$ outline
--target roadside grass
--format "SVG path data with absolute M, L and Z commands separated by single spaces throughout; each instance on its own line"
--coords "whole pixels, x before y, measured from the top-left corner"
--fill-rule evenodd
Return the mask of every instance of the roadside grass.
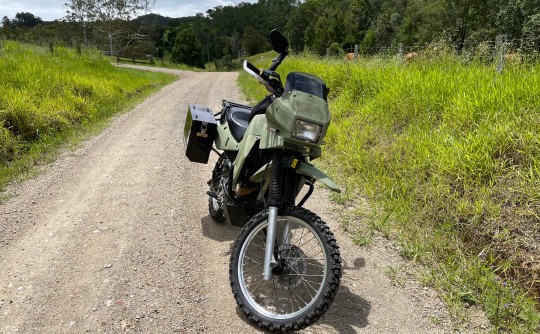
M 97 51 L 84 49 L 82 55 L 78 55 L 76 51 L 57 46 L 52 56 L 48 49 L 3 40 L 0 44 L 0 191 L 9 182 L 26 178 L 37 171 L 36 166 L 51 161 L 66 144 L 75 145 L 105 126 L 112 116 L 126 109 L 166 84 L 176 80 L 173 76 L 157 73 L 138 71 L 115 67 Z
M 267 52 L 251 56 L 247 58 L 246 59 L 252 63 L 260 65 L 262 67 L 268 68 L 272 62 L 272 59 L 276 58 L 278 55 L 278 53 L 274 51 L 269 51 Z
M 367 197 L 371 209 L 356 220 L 356 224 L 367 226 L 398 242 L 403 257 L 423 264 L 426 269 L 422 281 L 433 286 L 441 292 L 451 312 L 458 321 L 465 320 L 467 306 L 478 305 L 483 308 L 497 332 L 536 333 L 540 331 L 539 299 L 540 295 L 540 81 L 540 64 L 508 65 L 500 75 L 493 66 L 471 60 L 464 61 L 451 53 L 438 50 L 436 54 L 427 52 L 410 64 L 394 58 L 367 58 L 354 63 L 338 60 L 324 60 L 308 56 L 287 58 L 278 70 L 283 79 L 289 71 L 302 71 L 320 76 L 330 88 L 330 107 L 333 119 L 327 135 L 323 164 L 331 174 L 347 186 L 348 198 L 336 198 L 342 202 L 354 202 L 355 198 Z M 246 74 L 241 74 L 239 83 L 247 97 L 254 102 L 265 96 L 264 88 Z M 358 244 L 369 244 L 370 240 L 364 228 L 358 228 L 359 235 L 353 237 Z M 268 67 L 270 62 L 254 62 L 257 66 Z

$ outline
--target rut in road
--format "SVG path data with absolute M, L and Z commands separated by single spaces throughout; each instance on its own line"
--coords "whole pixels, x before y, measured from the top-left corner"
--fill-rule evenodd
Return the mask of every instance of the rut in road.
M 35 179 L 14 185 L 9 190 L 16 195 L 0 207 L 0 333 L 26 333 L 139 332 L 166 333 L 176 332 L 241 333 L 259 332 L 238 311 L 229 287 L 228 266 L 230 250 L 240 229 L 214 223 L 207 213 L 206 181 L 210 178 L 213 162 L 206 165 L 190 163 L 184 155 L 182 133 L 188 102 L 219 109 L 222 99 L 241 101 L 236 85 L 237 73 L 194 73 L 168 70 L 180 74 L 180 79 L 151 97 L 134 109 L 116 119 L 108 129 L 73 152 L 68 152 Z M 384 274 L 387 258 L 373 250 L 368 252 L 353 245 L 339 227 L 326 193 L 317 188 L 319 194 L 308 200 L 308 207 L 327 221 L 336 235 L 345 261 L 345 271 L 341 289 L 331 309 L 318 323 L 303 332 L 310 333 L 440 333 L 449 331 L 444 309 L 431 291 L 420 288 L 412 293 L 392 285 Z M 427 313 L 435 310 L 441 313 L 442 324 L 435 326 Z

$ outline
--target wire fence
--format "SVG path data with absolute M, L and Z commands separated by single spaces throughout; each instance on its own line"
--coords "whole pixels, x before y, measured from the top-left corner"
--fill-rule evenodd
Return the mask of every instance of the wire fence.
M 390 46 L 375 46 L 369 47 L 353 45 L 343 50 L 347 54 L 354 54 L 353 59 L 371 56 L 395 56 L 401 58 L 406 59 L 413 54 L 414 56 L 426 53 L 434 54 L 447 52 L 448 53 L 454 53 L 465 60 L 473 60 L 487 62 L 501 61 L 501 58 L 507 62 L 523 63 L 540 61 L 540 36 L 523 39 L 507 39 L 506 35 L 498 35 L 494 41 L 485 41 L 477 42 L 469 41 L 465 42 L 459 47 L 447 41 L 437 41 L 429 44 L 417 45 L 408 45 L 401 43 Z M 326 56 L 331 57 L 335 55 L 329 47 L 326 51 Z

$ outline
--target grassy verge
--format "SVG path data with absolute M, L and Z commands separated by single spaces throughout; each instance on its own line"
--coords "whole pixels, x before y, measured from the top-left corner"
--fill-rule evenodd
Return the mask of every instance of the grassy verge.
M 57 151 L 67 142 L 72 144 L 80 141 L 88 135 L 103 127 L 112 116 L 132 105 L 160 87 L 175 80 L 173 76 L 150 72 L 136 71 L 115 67 L 97 51 L 85 50 L 79 56 L 75 51 L 60 47 L 56 48 L 53 55 L 46 49 L 10 41 L 0 42 L 0 189 L 13 180 L 23 178 L 35 170 L 35 166 L 53 159 Z
M 403 257 L 425 264 L 422 282 L 436 287 L 443 295 L 451 311 L 458 320 L 465 316 L 464 309 L 471 305 L 481 305 L 497 332 L 535 333 L 540 330 L 540 316 L 538 310 L 540 291 L 540 114 L 540 65 L 508 66 L 500 75 L 493 66 L 468 61 L 467 65 L 450 53 L 426 54 L 408 65 L 391 58 L 374 58 L 351 63 L 306 57 L 288 58 L 279 69 L 283 78 L 290 71 L 301 71 L 315 74 L 323 78 L 332 90 L 330 103 L 333 119 L 326 140 L 324 163 L 334 176 L 347 186 L 346 196 L 337 199 L 342 202 L 351 201 L 361 196 L 367 198 L 372 208 L 371 212 L 359 212 L 355 230 L 362 231 L 354 238 L 362 245 L 369 244 L 369 230 L 377 230 L 400 243 Z M 257 100 L 264 96 L 263 88 L 245 74 L 238 80 L 248 98 Z M 269 62 L 258 64 L 267 67 Z

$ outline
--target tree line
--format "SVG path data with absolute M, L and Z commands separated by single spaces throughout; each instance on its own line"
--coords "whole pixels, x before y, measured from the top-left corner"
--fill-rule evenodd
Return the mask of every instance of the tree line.
M 191 17 L 173 18 L 150 13 L 155 0 L 70 0 L 66 5 L 66 14 L 63 19 L 52 22 L 44 22 L 30 13 L 18 13 L 14 19 L 3 17 L 1 33 L 4 37 L 41 42 L 48 39 L 55 39 L 65 44 L 80 43 L 84 45 L 94 45 L 102 50 L 113 52 L 120 49 L 151 50 L 159 55 L 168 52 L 178 61 L 189 62 L 197 57 L 197 67 L 204 61 L 215 60 L 228 64 L 240 56 L 256 54 L 271 49 L 266 37 L 270 30 L 275 28 L 285 33 L 289 39 L 293 52 L 309 51 L 323 55 L 329 47 L 338 51 L 358 45 L 363 53 L 373 53 L 380 48 L 395 47 L 399 44 L 418 48 L 441 39 L 450 44 L 459 52 L 469 45 L 476 45 L 481 42 L 495 40 L 496 35 L 505 34 L 509 40 L 518 40 L 528 45 L 530 49 L 538 51 L 540 43 L 540 0 L 306 0 L 260 0 L 256 3 L 242 2 L 233 6 L 218 6 Z

